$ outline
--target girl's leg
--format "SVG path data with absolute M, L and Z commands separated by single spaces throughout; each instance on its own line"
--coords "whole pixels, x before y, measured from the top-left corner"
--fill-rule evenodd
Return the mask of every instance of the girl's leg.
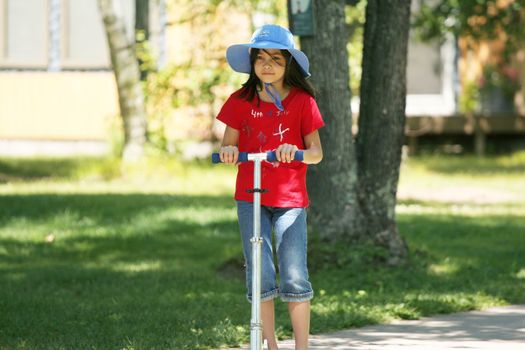
M 308 342 L 310 323 L 310 304 L 309 300 L 304 302 L 288 302 L 288 308 L 294 333 L 295 341 L 295 350 L 308 350 Z
M 310 320 L 310 300 L 313 296 L 313 291 L 309 279 L 307 265 L 307 237 L 306 212 L 304 208 L 280 208 L 274 212 L 274 221 L 276 244 L 276 248 L 279 261 L 280 284 L 279 293 L 282 300 L 289 303 L 288 306 L 293 327 L 297 350 L 308 349 L 308 340 Z
M 261 317 L 263 325 L 263 337 L 267 342 L 267 350 L 278 350 L 277 341 L 275 335 L 275 317 L 274 304 L 273 300 L 268 300 L 270 301 L 261 302 Z

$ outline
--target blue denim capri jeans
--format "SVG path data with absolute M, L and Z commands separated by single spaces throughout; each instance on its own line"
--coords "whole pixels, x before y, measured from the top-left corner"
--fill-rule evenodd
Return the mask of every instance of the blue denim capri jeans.
M 261 250 L 261 264 L 262 268 L 261 289 L 261 301 L 273 300 L 277 295 L 285 302 L 300 302 L 307 301 L 313 298 L 313 292 L 308 273 L 307 264 L 307 237 L 306 208 L 281 208 L 261 206 L 261 236 L 263 240 Z M 240 229 L 246 266 L 246 276 L 247 298 L 251 302 L 252 254 L 252 244 L 250 240 L 253 235 L 253 203 L 244 201 L 237 201 L 238 218 Z M 277 276 L 272 245 L 272 227 L 274 231 L 275 245 L 279 275 L 279 284 L 277 280 Z

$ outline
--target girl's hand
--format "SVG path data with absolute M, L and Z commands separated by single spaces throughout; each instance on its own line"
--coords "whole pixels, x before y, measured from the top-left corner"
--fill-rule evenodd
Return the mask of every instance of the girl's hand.
M 279 162 L 290 163 L 294 158 L 296 151 L 298 151 L 298 147 L 294 145 L 290 144 L 281 144 L 276 150 L 276 157 Z
M 219 154 L 220 156 L 221 162 L 228 164 L 236 164 L 238 160 L 239 153 L 238 148 L 237 146 L 224 146 L 220 148 Z

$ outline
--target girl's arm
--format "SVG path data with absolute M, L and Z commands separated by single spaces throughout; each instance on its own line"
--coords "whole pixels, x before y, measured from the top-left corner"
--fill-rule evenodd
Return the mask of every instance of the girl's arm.
M 219 152 L 220 158 L 223 163 L 232 164 L 236 164 L 238 159 L 239 152 L 237 147 L 239 139 L 239 131 L 229 126 L 226 126 L 221 147 Z
M 319 134 L 317 130 L 316 130 L 311 133 L 305 136 L 304 139 L 305 146 L 306 148 L 304 152 L 304 158 L 303 162 L 307 164 L 317 164 L 323 159 L 323 154 L 321 142 Z
M 305 136 L 304 137 L 305 148 L 304 153 L 304 157 L 303 162 L 307 164 L 317 164 L 322 160 L 323 156 L 322 148 L 319 134 L 317 130 Z M 278 161 L 283 162 L 290 163 L 294 159 L 295 153 L 298 149 L 298 147 L 294 145 L 290 144 L 281 144 L 276 150 L 276 156 Z

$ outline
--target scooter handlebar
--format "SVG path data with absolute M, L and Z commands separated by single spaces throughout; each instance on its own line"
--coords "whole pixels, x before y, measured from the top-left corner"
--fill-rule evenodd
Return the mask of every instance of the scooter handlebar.
M 238 161 L 239 162 L 241 163 L 249 161 L 248 158 L 249 153 L 247 152 L 239 152 Z M 270 152 L 266 152 L 267 156 L 267 161 L 271 162 L 275 162 L 277 161 L 276 152 L 274 151 L 268 151 Z M 304 159 L 304 153 L 302 150 L 298 150 L 297 152 L 296 150 L 293 161 L 303 161 Z M 216 164 L 221 162 L 219 153 L 213 153 L 212 156 L 212 162 Z

